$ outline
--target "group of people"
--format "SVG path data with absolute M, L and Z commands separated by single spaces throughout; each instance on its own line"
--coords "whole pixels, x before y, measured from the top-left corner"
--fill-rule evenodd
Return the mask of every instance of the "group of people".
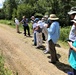
M 55 47 L 60 35 L 60 25 L 58 20 L 60 19 L 54 14 L 50 14 L 49 18 L 48 15 L 43 16 L 41 19 L 37 18 L 36 19 L 33 15 L 31 18 L 31 22 L 32 24 L 33 34 L 34 44 L 32 45 L 36 46 L 37 49 L 39 49 L 44 46 L 42 45 L 43 43 L 43 39 L 42 34 L 44 34 L 46 42 L 45 41 L 46 47 L 46 49 L 44 51 L 45 54 L 49 52 L 50 54 L 50 59 L 49 63 L 56 64 L 56 62 L 59 62 L 56 51 Z M 68 13 L 70 17 L 71 21 L 72 27 L 69 34 L 69 39 L 67 41 L 70 48 L 69 51 L 68 60 L 70 64 L 73 69 L 73 75 L 76 75 L 76 8 L 74 7 L 72 7 L 70 11 Z M 28 30 L 28 36 L 30 36 L 30 31 L 28 23 L 28 21 L 24 15 L 23 18 L 21 21 L 21 22 L 18 21 L 16 17 L 15 20 L 15 21 L 17 32 L 18 33 L 20 33 L 19 28 L 19 23 L 21 23 L 23 24 L 24 32 L 25 37 L 26 35 L 26 30 Z
M 59 61 L 57 57 L 55 46 L 59 38 L 60 34 L 60 25 L 58 21 L 60 19 L 54 14 L 50 14 L 49 18 L 48 15 L 43 16 L 41 19 L 37 18 L 36 19 L 33 15 L 31 18 L 31 22 L 32 24 L 33 34 L 34 44 L 32 45 L 36 46 L 37 49 L 39 49 L 43 47 L 42 43 L 43 45 L 43 39 L 44 37 L 45 35 L 45 41 L 46 39 L 45 45 L 46 43 L 46 49 L 44 51 L 45 54 L 49 52 L 51 57 L 51 60 L 49 62 L 54 64 L 58 61 Z M 28 35 L 29 37 L 30 35 L 30 31 L 27 18 L 24 16 L 23 15 L 23 19 L 19 22 L 20 21 L 16 18 L 15 17 L 15 21 L 17 33 L 20 33 L 19 26 L 20 23 L 24 24 L 23 25 L 24 32 L 24 36 L 27 36 L 26 34 L 26 30 L 28 30 Z M 44 35 L 43 37 L 43 33 Z
M 48 62 L 55 64 L 58 60 L 59 61 L 57 56 L 55 47 L 60 35 L 60 25 L 58 21 L 60 19 L 54 14 L 50 14 L 49 18 L 48 15 L 46 15 L 40 19 L 39 18 L 35 18 L 34 16 L 31 17 L 32 21 L 31 20 L 32 24 L 34 37 L 34 46 L 38 46 L 35 48 L 40 49 L 42 46 L 42 41 L 43 43 L 42 34 L 44 34 L 46 42 L 46 50 L 43 52 L 46 53 L 50 52 L 51 58 L 52 59 Z
M 30 29 L 28 24 L 28 20 L 24 15 L 22 19 L 19 23 L 19 21 L 16 17 L 15 19 L 16 31 L 17 33 L 21 33 L 19 29 L 19 26 L 21 22 L 23 25 L 24 32 L 24 36 L 28 36 L 26 34 L 26 29 L 28 31 L 28 35 L 30 38 Z

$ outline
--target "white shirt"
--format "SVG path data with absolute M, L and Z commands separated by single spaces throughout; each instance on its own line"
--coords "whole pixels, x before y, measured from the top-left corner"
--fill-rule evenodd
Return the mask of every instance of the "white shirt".
M 19 25 L 19 20 L 15 19 L 15 24 L 18 25 Z

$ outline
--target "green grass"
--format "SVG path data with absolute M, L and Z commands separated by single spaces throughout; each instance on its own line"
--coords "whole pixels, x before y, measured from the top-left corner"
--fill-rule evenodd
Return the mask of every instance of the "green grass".
M 0 75 L 13 75 L 12 71 L 7 68 L 5 68 L 4 64 L 5 64 L 3 55 L 1 53 L 0 55 Z

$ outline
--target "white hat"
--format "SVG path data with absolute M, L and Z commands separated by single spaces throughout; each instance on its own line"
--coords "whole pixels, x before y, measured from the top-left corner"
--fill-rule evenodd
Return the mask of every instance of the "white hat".
M 76 23 L 76 14 L 73 20 L 70 20 L 75 23 Z
M 58 20 L 59 18 L 54 14 L 50 14 L 50 17 L 47 19 L 54 20 Z
M 70 15 L 75 14 L 76 12 L 76 11 L 71 10 L 67 13 Z

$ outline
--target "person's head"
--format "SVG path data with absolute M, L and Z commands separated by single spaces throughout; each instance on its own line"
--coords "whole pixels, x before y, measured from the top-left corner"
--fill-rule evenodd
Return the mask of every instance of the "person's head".
M 76 14 L 76 7 L 72 7 L 70 11 L 69 10 L 68 15 L 70 15 L 70 18 L 73 19 L 74 19 L 74 17 Z
M 35 17 L 33 16 L 30 18 L 33 20 L 35 20 Z
M 23 19 L 26 19 L 25 15 L 24 17 L 23 15 Z
M 73 20 L 71 20 L 74 24 L 76 27 L 76 14 Z
M 44 15 L 43 19 L 44 18 L 46 21 L 48 19 L 48 15 Z
M 45 20 L 44 18 L 41 19 L 43 23 Z
M 39 20 L 39 18 L 35 18 L 35 19 L 36 24 Z

